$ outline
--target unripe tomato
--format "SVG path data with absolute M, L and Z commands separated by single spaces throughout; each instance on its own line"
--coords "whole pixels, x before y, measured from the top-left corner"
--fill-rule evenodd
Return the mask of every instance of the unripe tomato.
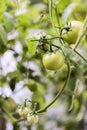
M 30 115 L 28 116 L 27 117 L 27 121 L 28 121 L 30 125 L 33 125 L 37 123 L 39 119 L 38 115 Z
M 74 44 L 76 41 L 78 37 L 80 31 L 83 26 L 82 22 L 78 21 L 72 21 L 68 24 L 71 26 L 69 31 L 66 30 L 68 29 L 64 29 L 62 32 L 62 36 L 65 41 L 70 44 Z M 66 27 L 66 26 L 65 25 L 65 27 Z
M 26 107 L 22 108 L 19 108 L 18 111 L 19 115 L 23 117 L 27 117 L 28 113 L 30 113 L 30 109 Z
M 8 97 L 7 98 L 3 100 L 2 106 L 5 108 L 6 108 L 6 110 L 10 112 L 14 112 L 16 110 L 17 106 L 15 102 L 12 98 Z
M 62 52 L 57 51 L 55 52 L 51 52 L 44 54 L 43 59 L 42 61 L 44 66 L 45 66 L 46 69 L 51 70 L 55 70 L 59 69 L 63 66 L 64 62 L 64 56 Z

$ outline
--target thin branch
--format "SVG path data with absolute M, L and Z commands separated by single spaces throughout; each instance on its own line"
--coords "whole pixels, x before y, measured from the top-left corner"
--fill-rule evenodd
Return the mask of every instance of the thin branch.
M 58 25 L 59 28 L 61 29 L 60 23 L 59 16 L 57 8 L 55 8 L 55 12 Z
M 62 88 L 54 98 L 50 103 L 43 108 L 35 112 L 38 113 L 46 112 L 49 107 L 55 103 L 55 102 L 60 96 L 63 92 L 65 88 L 68 84 L 70 77 L 71 71 L 70 67 L 70 63 L 68 61 L 67 65 L 68 71 L 66 80 L 63 87 Z
M 15 124 L 22 121 L 26 120 L 26 118 L 21 118 L 17 120 L 13 123 Z
M 62 39 L 62 37 L 58 36 L 57 37 L 49 38 L 42 39 L 42 40 L 49 40 L 60 39 L 58 38 Z M 41 39 L 33 39 L 35 40 L 31 40 L 32 42 L 35 41 L 40 41 Z
M 78 51 L 74 50 L 75 54 L 76 52 L 87 64 L 87 61 Z
M 16 121 L 16 119 L 9 113 L 11 112 L 8 112 L 6 108 L 2 107 L 2 110 L 7 114 L 10 119 L 11 119 L 12 123 L 15 123 Z

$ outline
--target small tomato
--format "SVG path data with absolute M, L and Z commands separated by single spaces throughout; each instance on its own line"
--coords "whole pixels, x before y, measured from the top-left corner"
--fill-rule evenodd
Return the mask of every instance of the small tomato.
M 43 61 L 42 59 L 43 65 L 44 65 L 46 69 L 51 70 L 55 70 L 59 69 L 63 66 L 64 62 L 64 56 L 62 52 L 57 51 L 55 52 L 50 52 L 43 55 Z
M 62 37 L 66 42 L 70 44 L 74 44 L 76 41 L 79 35 L 79 33 L 82 27 L 83 27 L 83 23 L 79 21 L 72 21 L 68 24 L 70 25 L 70 29 L 68 32 L 67 29 L 64 29 L 62 32 Z M 67 28 L 66 25 L 65 27 Z
M 23 117 L 27 117 L 28 113 L 30 113 L 30 112 L 29 108 L 25 107 L 23 108 L 19 108 L 18 111 L 19 115 Z
M 39 119 L 38 115 L 30 115 L 30 113 L 27 117 L 27 121 L 28 121 L 30 125 L 33 125 L 37 123 Z

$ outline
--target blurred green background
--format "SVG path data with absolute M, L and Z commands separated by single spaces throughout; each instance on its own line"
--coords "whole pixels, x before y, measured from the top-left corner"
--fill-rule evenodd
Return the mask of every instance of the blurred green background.
M 44 35 L 51 37 L 57 36 L 56 29 L 58 32 L 58 24 L 56 19 L 57 15 L 61 26 L 70 21 L 74 20 L 78 20 L 83 22 L 87 14 L 87 0 L 52 0 L 52 10 L 53 22 L 56 28 L 54 29 L 52 25 L 49 13 L 49 1 L 47 0 L 1 0 L 0 3 L 0 130 L 87 130 L 87 76 L 86 78 L 87 72 L 87 64 L 79 56 L 75 54 L 71 54 L 71 68 L 72 68 L 71 75 L 68 87 L 66 88 L 64 92 L 56 102 L 48 109 L 46 113 L 40 114 L 40 118 L 38 124 L 31 127 L 27 121 L 23 121 L 19 123 L 15 124 L 12 123 L 12 120 L 7 113 L 11 113 L 15 117 L 17 118 L 16 111 L 18 104 L 20 104 L 27 98 L 34 101 L 38 102 L 38 108 L 43 107 L 46 103 L 50 102 L 63 85 L 66 78 L 67 70 L 65 64 L 58 72 L 50 71 L 46 70 L 43 66 L 41 59 L 42 59 L 41 53 L 36 55 L 35 49 L 38 42 L 32 42 L 29 40 L 36 38 L 40 38 Z M 79 45 L 78 50 L 87 60 L 87 33 Z M 57 39 L 52 42 L 58 44 L 60 43 Z M 69 111 L 71 104 L 73 105 L 72 109 L 73 110 Z M 6 108 L 8 112 L 4 111 L 3 108 Z M 57 14 L 55 14 L 55 9 L 57 9 Z M 72 101 L 73 95 L 75 95 L 73 100 Z M 68 51 L 67 49 L 63 51 Z M 31 57 L 32 53 L 34 55 Z M 86 77 L 84 78 L 81 77 Z

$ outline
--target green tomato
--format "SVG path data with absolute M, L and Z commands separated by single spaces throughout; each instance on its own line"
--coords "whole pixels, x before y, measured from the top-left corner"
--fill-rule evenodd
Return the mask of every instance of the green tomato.
M 38 115 L 30 115 L 30 113 L 27 117 L 27 121 L 28 121 L 30 125 L 32 125 L 36 124 L 39 120 L 39 119 Z
M 9 98 L 4 99 L 2 104 L 3 108 L 4 108 L 8 111 L 10 112 L 14 112 L 16 110 L 17 106 L 15 102 L 12 98 L 8 97 Z
M 45 66 L 46 69 L 51 70 L 55 70 L 59 69 L 63 66 L 64 62 L 64 56 L 62 52 L 57 51 L 55 52 L 51 52 L 44 54 L 43 59 L 42 61 L 44 66 Z
M 83 26 L 82 22 L 78 21 L 72 21 L 68 24 L 71 26 L 69 31 L 68 32 L 65 28 L 62 32 L 62 37 L 66 42 L 70 44 L 74 44 L 76 41 L 79 35 L 79 33 L 81 29 Z M 66 27 L 66 26 L 65 25 L 65 27 Z

